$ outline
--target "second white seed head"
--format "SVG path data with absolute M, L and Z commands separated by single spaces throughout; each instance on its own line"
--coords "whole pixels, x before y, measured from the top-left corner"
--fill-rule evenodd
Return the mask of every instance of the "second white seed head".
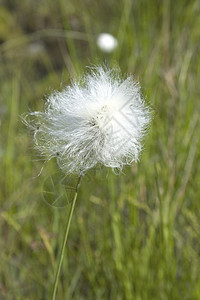
M 97 44 L 100 49 L 104 52 L 105 52 L 109 53 L 113 51 L 117 48 L 118 44 L 118 42 L 116 38 L 112 35 L 108 33 L 102 33 L 98 35 L 97 40 Z

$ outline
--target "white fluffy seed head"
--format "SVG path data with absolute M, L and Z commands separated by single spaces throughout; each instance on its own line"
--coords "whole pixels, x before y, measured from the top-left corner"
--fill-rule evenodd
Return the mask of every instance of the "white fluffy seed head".
M 33 112 L 28 115 L 25 121 L 26 124 L 34 133 L 35 146 L 48 160 L 55 157 L 60 168 L 66 173 L 84 173 L 89 169 L 98 164 L 102 164 L 107 167 L 114 169 L 122 170 L 123 166 L 138 160 L 142 147 L 141 143 L 144 136 L 150 120 L 150 111 L 141 95 L 139 84 L 135 83 L 132 76 L 122 79 L 119 71 L 116 72 L 104 67 L 97 67 L 92 70 L 90 74 L 86 74 L 80 82 L 73 82 L 71 86 L 67 86 L 62 92 L 55 91 L 47 99 L 44 112 Z
M 98 35 L 97 40 L 97 44 L 100 49 L 104 52 L 110 53 L 114 51 L 117 47 L 118 45 L 118 41 L 115 37 L 108 33 L 102 33 Z

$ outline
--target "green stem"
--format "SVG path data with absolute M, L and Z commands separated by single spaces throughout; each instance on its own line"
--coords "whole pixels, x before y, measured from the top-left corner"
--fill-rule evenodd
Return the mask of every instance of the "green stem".
M 80 174 L 76 188 L 76 190 L 72 203 L 69 214 L 69 217 L 67 221 L 65 230 L 64 237 L 62 245 L 61 252 L 59 258 L 58 264 L 56 272 L 55 282 L 54 283 L 52 295 L 51 299 L 54 300 L 55 300 L 58 283 L 59 276 L 61 268 L 64 255 L 64 252 L 66 244 L 69 231 L 71 221 L 75 205 L 77 197 L 78 191 L 78 187 L 79 189 L 81 179 L 81 175 Z

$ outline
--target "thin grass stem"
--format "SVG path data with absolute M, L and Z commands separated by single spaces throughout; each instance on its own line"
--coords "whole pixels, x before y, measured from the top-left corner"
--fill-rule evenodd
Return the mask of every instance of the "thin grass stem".
M 76 190 L 72 203 L 70 210 L 68 219 L 67 221 L 65 230 L 64 235 L 61 251 L 59 258 L 58 265 L 57 267 L 55 279 L 53 289 L 51 300 L 55 300 L 57 289 L 59 277 L 63 260 L 65 247 L 66 245 L 68 235 L 70 226 L 73 213 L 77 197 L 78 191 L 80 184 L 81 179 L 81 175 L 80 175 L 77 183 Z

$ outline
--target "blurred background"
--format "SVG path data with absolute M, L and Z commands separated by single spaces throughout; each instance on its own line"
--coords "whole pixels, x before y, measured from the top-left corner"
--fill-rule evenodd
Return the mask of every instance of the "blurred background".
M 137 300 L 200 299 L 200 144 L 199 140 L 200 84 L 200 0 L 151 0 L 122 0 L 118 1 L 64 0 L 0 0 L 0 207 L 0 299 L 49 299 L 54 278 L 56 263 L 63 236 L 64 225 L 68 215 L 75 178 L 65 178 L 54 161 L 45 163 L 33 148 L 32 138 L 20 120 L 20 115 L 29 111 L 42 109 L 45 97 L 53 90 L 60 89 L 85 72 L 87 66 L 104 63 L 110 66 L 119 66 L 124 74 L 131 73 L 140 83 L 145 97 L 154 110 L 154 119 L 139 163 L 125 169 L 122 175 L 113 175 L 111 171 L 105 168 L 92 169 L 83 180 L 71 226 L 58 292 L 57 299 L 133 299 Z M 113 49 L 106 51 L 97 40 L 100 33 L 110 33 L 116 38 Z

